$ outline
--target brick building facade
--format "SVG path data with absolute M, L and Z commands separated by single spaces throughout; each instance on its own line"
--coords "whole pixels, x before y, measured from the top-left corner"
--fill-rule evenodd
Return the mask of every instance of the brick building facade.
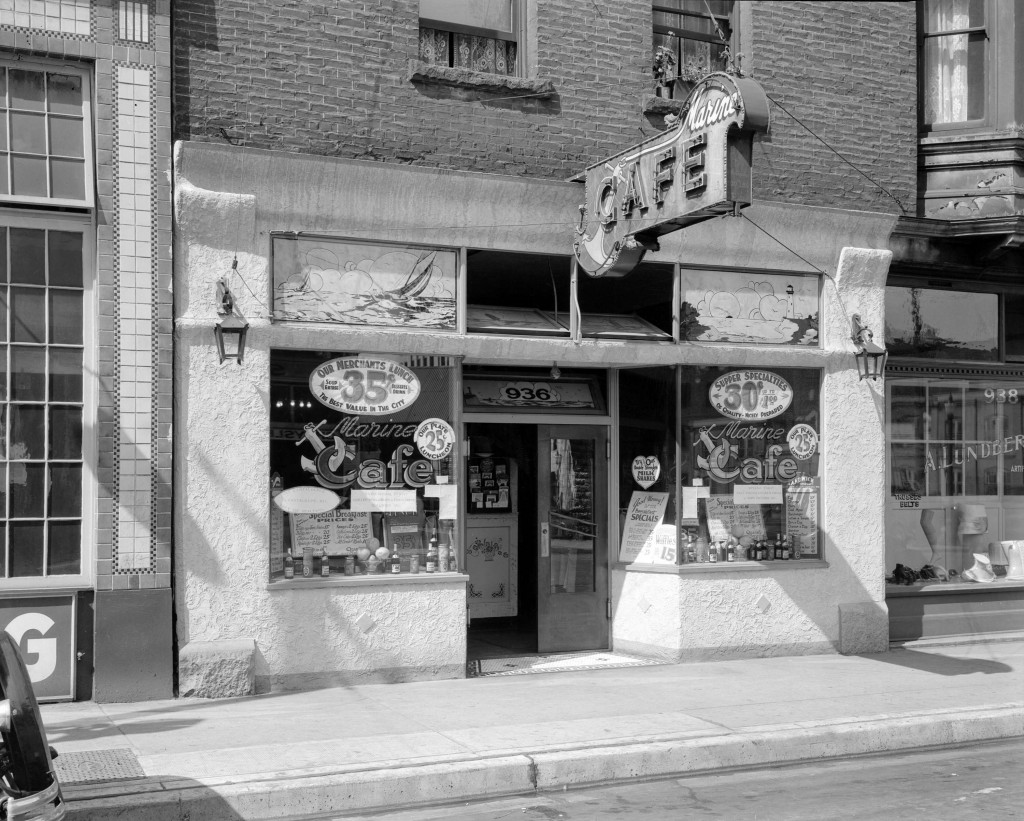
M 168 0 L 57 0 L 45 3 L 13 0 L 0 6 L 0 61 L 3 70 L 4 168 L 0 189 L 4 278 L 4 335 L 2 529 L 0 595 L 4 626 L 19 640 L 39 698 L 114 701 L 167 696 L 173 692 L 171 621 L 171 421 L 170 8 Z
M 174 104 L 176 231 L 176 580 L 183 691 L 209 694 L 356 681 L 459 676 L 486 668 L 486 644 L 538 654 L 608 650 L 673 661 L 748 655 L 880 650 L 888 645 L 892 558 L 927 534 L 893 535 L 898 444 L 885 425 L 894 394 L 855 371 L 863 326 L 883 338 L 893 253 L 912 288 L 941 233 L 926 203 L 942 178 L 918 166 L 925 138 L 918 95 L 967 95 L 961 45 L 1020 24 L 995 3 L 971 26 L 927 3 L 495 1 L 468 9 L 439 0 L 345 3 L 219 1 L 175 3 Z M 640 232 L 639 267 L 622 278 L 590 276 L 579 252 L 619 226 L 661 212 L 666 185 L 700 193 L 750 163 L 751 195 L 676 233 Z M 248 325 L 244 360 L 215 354 L 213 331 L 231 314 Z M 639 169 L 643 144 L 681 169 L 652 188 Z M 435 544 L 456 556 L 440 575 L 414 572 Z M 972 131 L 1007 128 L 1006 105 L 978 119 L 972 102 Z M 962 489 L 921 503 L 956 508 L 968 502 Z M 669 82 L 652 77 L 652 53 L 669 63 Z M 730 146 L 721 166 L 705 162 L 718 139 Z M 750 125 L 761 101 L 771 121 L 766 131 Z M 253 676 L 217 685 L 238 664 Z M 693 134 L 693 141 L 671 146 L 658 135 Z M 947 69 L 937 93 L 925 70 Z M 712 128 L 728 111 L 736 131 Z M 376 550 L 394 575 L 377 573 Z

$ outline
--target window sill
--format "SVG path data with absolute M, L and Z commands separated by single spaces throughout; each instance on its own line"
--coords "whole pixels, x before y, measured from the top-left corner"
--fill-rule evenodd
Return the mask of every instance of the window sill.
M 409 72 L 408 81 L 424 85 L 437 85 L 502 94 L 528 95 L 539 98 L 548 99 L 554 97 L 556 93 L 553 81 L 478 72 L 466 69 L 433 65 L 412 59 L 409 64 Z
M 691 575 L 748 572 L 767 572 L 805 569 L 826 569 L 830 566 L 827 561 L 820 559 L 803 559 L 795 561 L 776 561 L 758 562 L 750 561 L 717 563 L 701 563 L 682 565 L 652 565 L 615 563 L 615 569 L 633 573 L 645 573 L 679 575 Z
M 297 578 L 290 580 L 279 580 L 267 583 L 267 590 L 274 592 L 289 591 L 333 587 L 386 587 L 428 584 L 432 583 L 465 584 L 469 579 L 468 575 L 457 573 L 424 573 L 413 574 L 408 573 L 396 574 L 381 574 L 354 576 L 334 575 L 329 577 Z
M 658 115 L 663 116 L 670 114 L 680 117 L 685 99 L 678 99 L 661 97 L 654 94 L 644 95 L 642 102 L 643 110 L 643 115 Z
M 994 581 L 985 583 L 973 582 L 939 582 L 931 581 L 923 582 L 919 581 L 911 585 L 902 585 L 886 584 L 886 598 L 897 598 L 939 594 L 958 594 L 991 593 L 996 594 L 1011 591 L 1024 591 L 1024 581 L 1013 580 L 1008 582 L 1005 578 L 998 578 Z

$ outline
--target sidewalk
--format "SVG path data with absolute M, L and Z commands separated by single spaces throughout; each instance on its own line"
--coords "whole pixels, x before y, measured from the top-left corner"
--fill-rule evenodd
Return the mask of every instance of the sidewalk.
M 883 654 L 859 656 L 827 655 L 636 667 L 338 688 L 225 700 L 185 699 L 127 704 L 77 703 L 42 705 L 49 742 L 60 752 L 57 765 L 70 818 L 196 821 L 276 818 L 334 811 L 339 813 L 539 791 L 579 785 L 1024 736 L 1024 636 L 997 642 L 903 647 Z

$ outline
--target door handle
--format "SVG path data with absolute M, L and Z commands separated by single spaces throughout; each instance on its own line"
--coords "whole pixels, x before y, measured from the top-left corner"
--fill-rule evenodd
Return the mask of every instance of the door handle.
M 540 554 L 543 559 L 550 556 L 550 524 L 547 520 L 540 523 L 541 532 L 541 552 Z

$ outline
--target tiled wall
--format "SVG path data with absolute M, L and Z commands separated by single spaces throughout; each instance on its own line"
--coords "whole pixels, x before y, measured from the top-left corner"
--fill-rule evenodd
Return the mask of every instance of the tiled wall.
M 98 453 L 95 546 L 96 589 L 170 588 L 171 464 L 171 355 L 170 78 L 170 0 L 0 0 L 0 53 L 77 61 L 92 67 L 95 79 L 96 189 L 96 279 L 99 304 L 97 361 L 99 406 L 97 418 Z

